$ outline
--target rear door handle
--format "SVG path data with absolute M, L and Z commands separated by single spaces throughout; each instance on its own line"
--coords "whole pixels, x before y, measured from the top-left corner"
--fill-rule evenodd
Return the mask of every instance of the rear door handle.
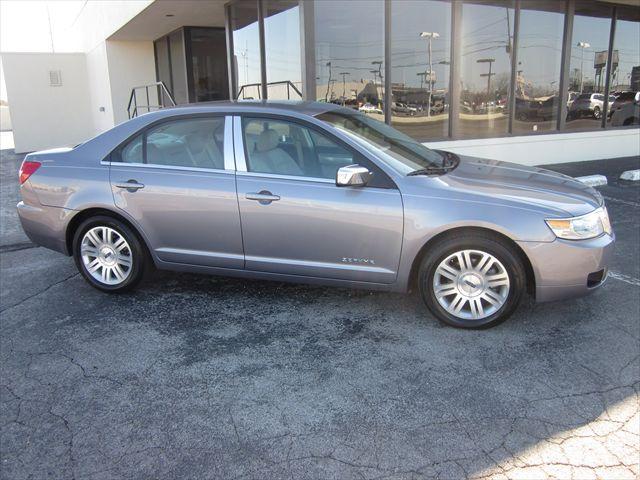
M 280 200 L 280 196 L 272 194 L 271 192 L 264 190 L 257 193 L 248 193 L 245 195 L 245 199 L 257 201 L 261 204 L 266 205 L 270 204 L 271 202 Z
M 141 183 L 139 183 L 135 180 L 131 179 L 129 181 L 116 183 L 115 186 L 118 188 L 126 189 L 131 192 L 137 191 L 138 189 L 142 189 L 145 185 Z

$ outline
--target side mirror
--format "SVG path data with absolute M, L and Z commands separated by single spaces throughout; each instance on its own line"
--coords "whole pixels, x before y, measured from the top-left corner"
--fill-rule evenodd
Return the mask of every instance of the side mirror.
M 372 173 L 365 167 L 355 164 L 339 168 L 337 172 L 336 179 L 336 186 L 341 187 L 363 187 L 368 183 L 372 175 Z

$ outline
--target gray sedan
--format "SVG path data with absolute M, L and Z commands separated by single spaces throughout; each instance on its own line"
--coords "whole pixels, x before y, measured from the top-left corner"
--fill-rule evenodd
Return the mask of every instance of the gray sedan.
M 280 280 L 404 292 L 416 287 L 432 313 L 450 326 L 473 328 L 488 327 L 505 320 L 515 309 L 524 293 L 529 292 L 539 301 L 561 300 L 591 292 L 605 281 L 614 238 L 602 197 L 593 189 L 558 173 L 509 163 L 463 157 L 428 148 L 388 126 L 354 110 L 318 103 L 227 102 L 166 109 L 137 117 L 74 148 L 37 152 L 26 156 L 20 172 L 22 200 L 17 207 L 24 230 L 33 242 L 73 256 L 81 274 L 93 286 L 105 292 L 122 292 L 136 286 L 150 268 L 272 280 Z

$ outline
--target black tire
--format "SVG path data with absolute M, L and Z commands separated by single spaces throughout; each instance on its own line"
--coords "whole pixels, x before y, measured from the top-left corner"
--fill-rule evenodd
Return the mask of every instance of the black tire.
M 112 217 L 102 215 L 89 218 L 81 223 L 74 233 L 73 242 L 73 254 L 74 260 L 79 271 L 88 283 L 95 288 L 101 291 L 111 293 L 120 293 L 132 290 L 139 284 L 151 266 L 151 261 L 147 251 L 137 234 L 132 231 L 126 224 Z M 109 227 L 114 230 L 125 239 L 129 246 L 132 260 L 130 270 L 125 280 L 121 283 L 114 285 L 103 283 L 92 276 L 89 272 L 82 259 L 81 250 L 82 240 L 87 232 L 93 228 L 101 226 Z
M 526 289 L 526 273 L 521 259 L 516 250 L 498 236 L 482 232 L 468 232 L 445 237 L 432 246 L 422 260 L 418 274 L 419 289 L 423 300 L 431 312 L 441 321 L 451 326 L 459 328 L 476 329 L 489 328 L 504 322 L 516 309 Z M 466 319 L 455 316 L 448 312 L 438 301 L 434 292 L 433 282 L 435 273 L 441 262 L 453 253 L 463 250 L 477 250 L 491 254 L 502 263 L 508 275 L 510 286 L 506 299 L 501 307 L 491 315 L 481 319 Z

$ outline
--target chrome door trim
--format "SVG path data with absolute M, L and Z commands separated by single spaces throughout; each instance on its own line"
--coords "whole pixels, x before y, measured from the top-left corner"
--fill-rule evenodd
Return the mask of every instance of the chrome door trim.
M 104 162 L 105 165 L 109 165 L 115 167 L 140 168 L 148 168 L 164 170 L 181 171 L 187 171 L 211 173 L 227 174 L 231 175 L 235 174 L 233 170 L 214 169 L 195 167 L 189 167 L 166 165 L 136 163 L 112 162 Z
M 237 172 L 247 172 L 247 166 L 246 162 L 244 144 L 242 132 L 242 120 L 241 116 L 233 116 L 233 137 L 234 141 L 233 144 L 235 156 L 235 166 Z
M 154 250 L 155 252 L 162 253 L 168 253 L 186 255 L 199 256 L 215 258 L 222 258 L 236 260 L 244 260 L 244 255 L 225 253 L 194 250 L 176 248 L 162 247 Z
M 239 171 L 238 174 L 239 176 L 248 177 L 254 177 L 272 179 L 289 180 L 298 181 L 302 181 L 335 185 L 335 180 L 315 177 L 293 176 L 284 175 L 276 174 L 271 174 L 267 173 Z
M 223 148 L 224 162 L 224 166 L 226 171 L 235 172 L 234 149 L 233 126 L 233 117 L 229 115 L 225 116 L 224 135 L 224 144 Z
M 325 269 L 333 269 L 349 271 L 354 271 L 389 274 L 396 274 L 398 273 L 385 268 L 358 264 L 357 265 L 344 263 L 334 263 L 303 260 L 298 260 L 283 258 L 256 256 L 245 256 L 245 262 L 252 262 L 279 265 L 288 265 L 310 267 Z

